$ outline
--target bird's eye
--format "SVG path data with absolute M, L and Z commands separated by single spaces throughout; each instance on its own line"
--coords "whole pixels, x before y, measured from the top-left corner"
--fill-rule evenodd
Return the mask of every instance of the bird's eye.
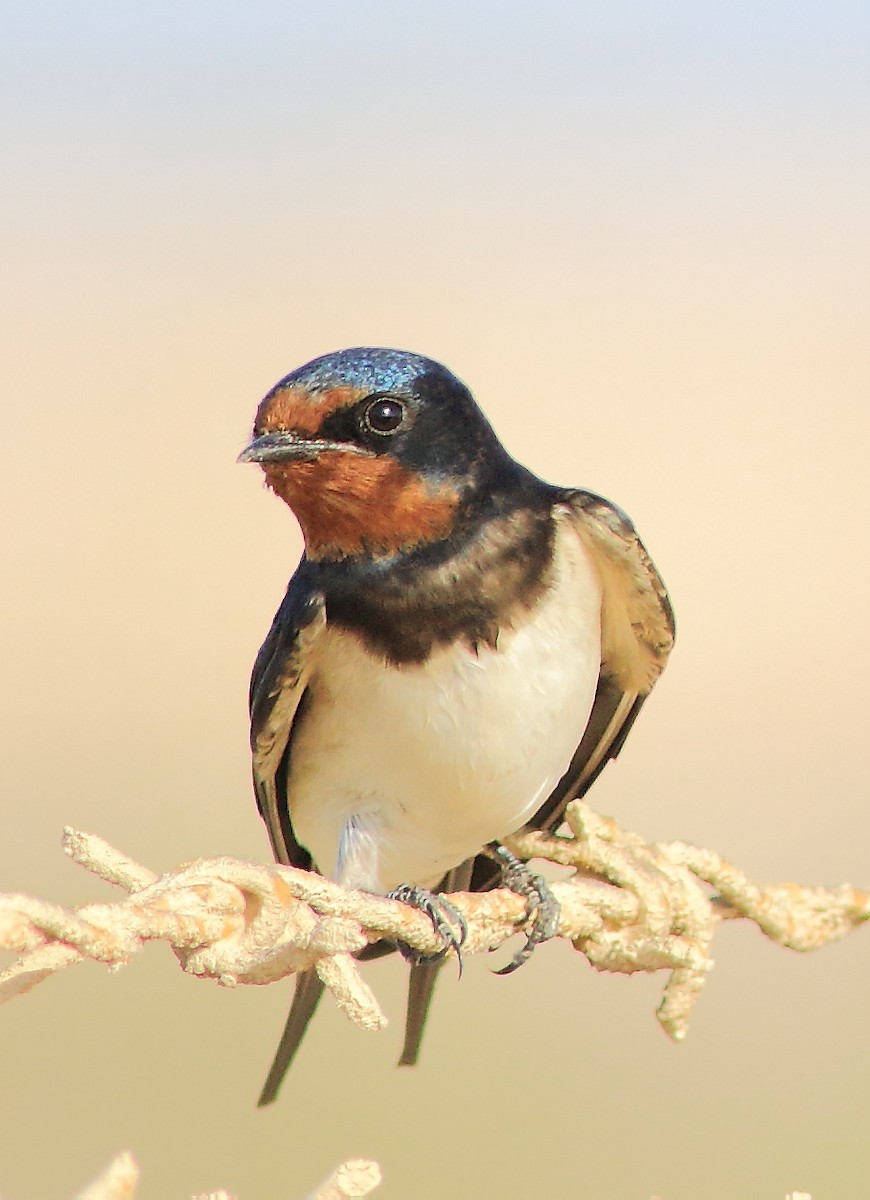
M 375 433 L 383 435 L 388 435 L 394 432 L 403 422 L 405 415 L 405 406 L 399 401 L 390 397 L 381 397 L 376 399 L 365 408 L 363 415 L 363 422 L 366 428 Z

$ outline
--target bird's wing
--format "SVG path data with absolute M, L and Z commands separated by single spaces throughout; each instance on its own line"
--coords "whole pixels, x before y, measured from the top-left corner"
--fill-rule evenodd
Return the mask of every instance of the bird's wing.
M 271 629 L 257 656 L 252 673 L 249 697 L 251 746 L 254 787 L 260 812 L 266 824 L 276 862 L 308 869 L 312 866 L 310 854 L 297 842 L 290 823 L 286 800 L 286 781 L 291 733 L 303 702 L 312 664 L 312 652 L 326 624 L 325 602 L 322 594 L 305 589 L 295 576 L 275 617 Z
M 326 624 L 324 596 L 303 587 L 297 574 L 292 581 L 253 666 L 249 697 L 253 778 L 258 805 L 268 831 L 275 859 L 280 863 L 307 869 L 312 867 L 311 855 L 297 842 L 289 817 L 286 789 L 290 744 L 294 724 L 299 718 L 312 668 L 312 652 Z M 271 1103 L 320 1000 L 324 985 L 312 970 L 298 975 L 293 1000 L 284 1031 L 258 1105 Z
M 672 607 L 663 581 L 627 515 L 610 502 L 592 493 L 576 490 L 565 493 L 564 504 L 578 534 L 596 567 L 602 586 L 602 665 L 597 690 L 588 723 L 567 771 L 529 824 L 533 828 L 553 830 L 560 824 L 568 802 L 586 794 L 608 761 L 618 754 L 646 698 L 664 668 L 674 643 L 675 625 Z

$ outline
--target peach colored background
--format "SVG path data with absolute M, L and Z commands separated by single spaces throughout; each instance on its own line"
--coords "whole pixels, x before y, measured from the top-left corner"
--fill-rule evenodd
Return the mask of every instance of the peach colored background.
M 251 469 L 233 465 L 260 396 L 279 376 L 317 353 L 354 343 L 404 346 L 441 358 L 470 384 L 511 450 L 545 478 L 601 490 L 631 512 L 671 588 L 681 627 L 676 655 L 624 754 L 592 793 L 596 805 L 648 836 L 710 844 L 764 879 L 869 882 L 868 385 L 870 14 L 861 2 L 463 3 L 32 3 L 0 11 L 0 122 L 3 136 L 2 359 L 2 836 L 0 887 L 69 902 L 108 897 L 60 855 L 63 823 L 97 832 L 156 870 L 215 852 L 265 859 L 268 850 L 249 790 L 245 701 L 248 669 L 300 549 L 295 524 Z M 7 1200 L 68 1196 L 125 1146 L 141 1159 L 145 1200 L 226 1186 L 245 1200 L 299 1196 L 344 1156 L 375 1156 L 385 1169 L 384 1200 L 444 1197 L 760 1200 L 800 1188 L 830 1200 L 868 1196 L 868 934 L 804 959 L 769 945 L 749 929 L 729 928 L 717 938 L 716 968 L 684 1046 L 669 1045 L 652 1018 L 661 980 L 598 977 L 564 945 L 546 946 L 520 975 L 498 980 L 477 960 L 459 984 L 446 972 L 419 1070 L 397 1072 L 403 966 L 376 963 L 369 975 L 394 1021 L 381 1037 L 355 1031 L 328 1004 L 276 1108 L 252 1108 L 283 1018 L 288 988 L 229 991 L 187 980 L 157 947 L 116 977 L 83 965 L 0 1013 L 0 1188 Z

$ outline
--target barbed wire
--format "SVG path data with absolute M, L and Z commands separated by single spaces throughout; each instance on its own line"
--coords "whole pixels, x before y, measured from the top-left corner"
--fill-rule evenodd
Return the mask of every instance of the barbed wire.
M 129 893 L 121 902 L 67 908 L 22 895 L 0 895 L 0 948 L 19 953 L 16 961 L 0 974 L 0 1002 L 26 992 L 56 971 L 89 958 L 117 969 L 153 939 L 168 942 L 186 972 L 229 986 L 268 983 L 313 967 L 347 1017 L 365 1029 L 381 1029 L 387 1022 L 353 955 L 369 943 L 388 937 L 430 955 L 441 948 L 430 921 L 415 909 L 384 897 L 344 889 L 314 873 L 274 864 L 261 865 L 226 857 L 199 860 L 159 876 L 120 853 L 98 837 L 66 829 L 63 850 L 86 869 Z M 754 922 L 770 940 L 794 950 L 808 951 L 840 938 L 870 918 L 870 895 L 847 884 L 831 888 L 793 884 L 759 885 L 719 855 L 681 842 L 649 843 L 578 801 L 567 810 L 568 835 L 518 834 L 506 841 L 515 854 L 573 868 L 570 877 L 550 884 L 561 909 L 557 936 L 569 940 L 597 970 L 622 973 L 667 971 L 657 1017 L 671 1039 L 685 1038 L 691 1013 L 713 964 L 710 949 L 714 931 L 721 920 L 745 919 Z M 508 890 L 498 889 L 484 893 L 452 893 L 451 900 L 469 925 L 463 956 L 496 950 L 521 929 L 527 918 L 525 900 Z

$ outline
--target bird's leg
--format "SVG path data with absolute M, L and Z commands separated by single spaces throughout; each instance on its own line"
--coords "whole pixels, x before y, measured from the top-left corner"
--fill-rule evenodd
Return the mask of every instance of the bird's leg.
M 501 884 L 526 900 L 528 925 L 525 943 L 506 966 L 494 973 L 501 975 L 511 973 L 524 964 L 538 945 L 552 938 L 557 932 L 560 907 L 545 879 L 529 868 L 528 864 L 517 858 L 507 847 L 497 842 L 491 842 L 484 848 L 486 853 L 501 866 Z
M 413 907 L 428 917 L 436 933 L 442 941 L 442 948 L 433 955 L 424 955 L 402 941 L 395 943 L 403 958 L 414 965 L 440 962 L 451 949 L 456 953 L 460 971 L 462 967 L 461 950 L 467 936 L 467 924 L 463 915 L 442 895 L 414 885 L 403 884 L 389 893 L 388 898 L 400 901 Z

